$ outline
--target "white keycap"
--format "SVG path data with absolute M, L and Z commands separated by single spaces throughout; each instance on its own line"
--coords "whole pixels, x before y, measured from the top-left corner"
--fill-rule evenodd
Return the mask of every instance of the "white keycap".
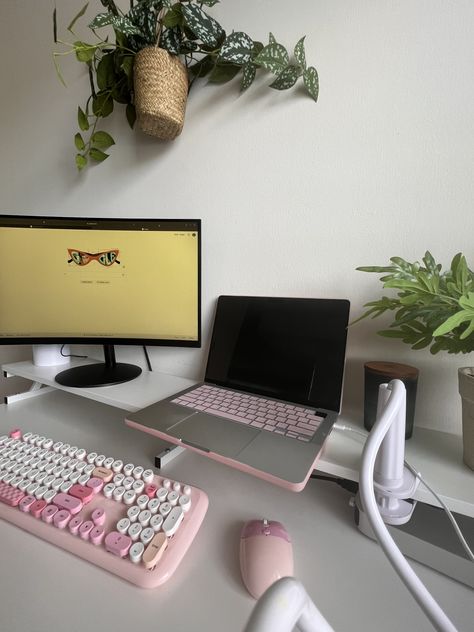
M 186 512 L 190 510 L 191 506 L 191 500 L 189 496 L 183 494 L 179 499 L 179 506 L 181 506 L 184 512 Z
M 69 480 L 71 475 L 73 472 L 73 470 L 69 468 L 65 468 L 62 474 L 62 476 L 65 480 Z
M 28 442 L 33 433 L 29 432 L 26 432 L 28 433 L 23 434 L 23 440 L 24 442 Z M 0 437 L 0 444 L 4 443 L 4 439 L 5 441 L 7 437 L 6 435 L 2 435 L 4 436 Z
M 67 494 L 69 491 L 73 484 L 71 481 L 64 481 L 61 486 L 60 489 L 61 492 Z
M 34 480 L 39 483 L 42 484 L 46 477 L 48 476 L 46 472 L 42 471 L 44 472 L 39 472 L 36 476 Z
M 52 473 L 53 474 L 57 477 L 60 477 L 65 468 L 63 466 L 59 465 L 55 467 Z M 34 468 L 33 464 L 32 462 L 32 465 Z
M 46 437 L 42 436 L 41 436 L 37 438 L 36 444 L 38 447 L 42 447 L 45 441 L 46 441 Z
M 162 515 L 161 514 L 157 514 L 152 517 L 150 521 L 150 526 L 156 533 L 160 530 L 164 520 Z
M 124 474 L 120 473 L 118 473 L 113 477 L 113 481 L 115 485 L 121 485 L 125 478 Z
M 18 463 L 13 467 L 12 472 L 16 475 L 18 475 L 23 468 L 25 466 L 21 463 Z
M 149 500 L 149 497 L 145 494 L 141 495 L 137 498 L 137 504 L 142 510 L 146 508 L 148 504 Z
M 169 502 L 172 506 L 176 506 L 178 502 L 179 496 L 178 492 L 174 491 L 172 491 L 168 494 L 167 498 L 167 502 Z
M 115 485 L 112 483 L 107 483 L 103 488 L 103 493 L 106 498 L 112 498 L 113 492 L 115 488 Z
M 124 504 L 128 505 L 132 505 L 135 501 L 136 497 L 136 493 L 132 490 L 128 490 L 124 493 L 123 498 L 123 500 Z
M 60 449 L 60 452 L 63 456 L 66 455 L 71 446 L 67 443 L 66 443 L 62 445 Z
M 143 527 L 137 522 L 134 522 L 130 527 L 127 532 L 128 536 L 133 540 L 131 541 L 137 541 L 139 537 Z
M 140 562 L 145 548 L 144 544 L 141 542 L 136 542 L 130 547 L 129 552 L 129 556 L 131 561 L 136 564 Z
M 59 453 L 55 453 L 52 458 L 51 461 L 53 464 L 58 465 L 62 457 L 63 456 Z
M 48 450 L 50 450 L 51 449 L 53 444 L 53 440 L 49 438 L 48 439 L 47 438 L 43 444 L 43 447 Z
M 44 459 L 44 458 L 47 453 L 49 451 L 43 448 L 41 449 L 40 449 L 37 455 L 40 459 Z
M 51 451 L 48 451 L 46 455 L 45 454 L 45 459 L 48 463 L 49 465 L 53 460 L 54 455 L 55 457 L 55 453 Z
M 52 502 L 57 493 L 54 490 L 50 489 L 44 494 L 43 500 L 44 500 L 48 503 Z
M 54 452 L 58 453 L 63 444 L 59 441 L 58 441 L 53 444 L 52 448 Z
M 122 472 L 121 471 L 123 467 L 123 461 L 119 459 L 117 460 L 115 460 L 112 465 L 112 470 L 116 473 Z
M 39 437 L 39 435 L 37 434 L 32 434 L 29 439 L 29 443 L 35 445 L 36 445 L 36 441 Z M 7 443 L 6 441 L 5 443 Z
M 55 479 L 54 475 L 49 474 L 45 479 L 44 478 L 43 484 L 49 488 L 50 488 L 52 484 Z
M 44 496 L 48 489 L 47 487 L 43 485 L 38 488 L 35 493 L 35 496 L 38 500 L 43 499 Z
M 41 460 L 37 467 L 40 471 L 45 471 L 45 468 L 49 465 L 51 465 L 45 460 Z
M 126 490 L 124 486 L 119 486 L 114 489 L 113 494 L 113 499 L 118 502 L 122 502 L 121 501 Z
M 70 461 L 73 460 L 68 456 L 66 455 L 62 457 L 59 463 L 60 466 L 67 467 Z
M 82 473 L 83 473 L 86 467 L 86 463 L 83 461 L 78 461 L 78 462 L 75 469 L 79 472 Z
M 12 487 L 17 488 L 18 488 L 20 483 L 24 480 L 21 476 L 16 475 L 12 480 L 10 484 Z
M 90 479 L 90 475 L 88 474 L 82 474 L 78 480 L 78 483 L 85 486 Z
M 172 507 L 169 503 L 165 502 L 160 505 L 159 511 L 162 516 L 165 517 L 171 512 L 172 508 Z
M 23 479 L 22 483 L 20 483 L 18 489 L 19 489 L 23 492 L 25 492 L 28 487 L 31 483 L 32 482 L 28 480 L 30 479 Z
M 168 490 L 170 489 L 172 484 L 170 480 L 168 479 L 164 479 L 162 483 L 162 487 L 163 487 Z
M 37 468 L 37 466 L 40 462 L 42 460 L 36 457 L 34 457 L 30 464 L 33 468 Z
M 78 450 L 78 448 L 77 446 L 74 446 L 70 447 L 67 453 L 69 457 L 73 458 L 77 458 L 75 456 Z
M 90 463 L 86 465 L 83 471 L 86 475 L 90 476 L 94 470 L 95 469 L 95 465 Z
M 135 480 L 135 481 L 132 486 L 132 489 L 139 495 L 143 492 L 145 485 L 144 481 L 140 480 Z
M 77 483 L 81 475 L 76 469 L 76 471 L 73 471 L 69 477 L 69 480 L 74 483 Z
M 40 473 L 38 469 L 34 468 L 31 468 L 31 469 L 27 476 L 28 479 L 33 482 L 38 474 Z M 8 470 L 6 467 L 5 470 L 6 468 L 8 472 Z
M 8 474 L 5 470 L 1 471 L 0 472 L 0 481 L 3 481 L 4 479 Z M 28 479 L 28 483 L 30 484 L 30 482 Z
M 141 511 L 138 517 L 138 522 L 144 527 L 148 526 L 150 522 L 152 515 L 150 511 L 148 510 L 145 510 Z
M 172 510 L 165 520 L 162 527 L 164 532 L 167 537 L 171 537 L 178 529 L 183 519 L 184 515 L 183 509 L 178 506 L 172 509 Z
M 97 456 L 95 460 L 95 465 L 98 467 L 102 467 L 106 458 L 105 455 L 101 454 Z
M 145 528 L 144 528 L 140 535 L 140 539 L 141 541 L 145 546 L 148 545 L 155 535 L 153 528 L 149 527 Z
M 119 533 L 126 534 L 131 524 L 130 520 L 127 518 L 123 518 L 117 522 L 116 528 Z
M 173 490 L 176 492 L 180 492 L 181 488 L 181 484 L 178 482 L 174 482 L 173 485 Z
M 133 477 L 127 476 L 123 479 L 122 484 L 127 490 L 132 488 L 133 484 L 136 481 L 132 478 Z
M 96 452 L 92 452 L 88 454 L 86 458 L 88 464 L 94 464 L 96 459 L 98 455 Z
M 39 483 L 35 482 L 33 482 L 28 486 L 27 491 L 26 489 L 28 495 L 33 495 L 40 486 Z M 6 478 L 5 476 L 4 482 L 8 482 L 6 480 L 9 475 L 8 474 Z
M 73 458 L 69 461 L 68 466 L 69 468 L 73 470 L 75 470 L 77 465 L 80 462 L 76 459 Z
M 142 479 L 145 483 L 149 484 L 153 482 L 154 476 L 154 474 L 152 470 L 150 469 L 145 469 L 142 475 Z
M 123 472 L 126 477 L 127 477 L 131 476 L 134 469 L 135 468 L 134 464 L 130 463 L 127 463 L 123 468 Z
M 106 458 L 103 464 L 104 467 L 108 469 L 111 469 L 114 459 L 113 457 L 110 457 Z
M 64 482 L 65 481 L 61 478 L 55 478 L 55 479 L 52 484 L 51 487 L 54 491 L 58 492 L 61 486 Z
M 82 461 L 84 460 L 86 456 L 86 452 L 83 448 L 79 448 L 76 453 L 75 456 L 76 459 Z
M 55 467 L 56 467 L 54 463 L 47 463 L 49 464 L 45 467 L 45 471 L 49 476 L 54 471 Z
M 156 498 L 152 498 L 154 499 L 149 500 L 147 508 L 152 514 L 156 514 L 158 510 L 160 505 L 160 501 Z
M 136 466 L 133 470 L 132 475 L 136 480 L 141 479 L 141 477 L 144 471 L 144 468 L 141 466 Z
M 166 499 L 168 494 L 168 490 L 166 488 L 162 487 L 157 490 L 155 494 L 156 498 L 161 502 L 164 502 Z
M 140 512 L 140 509 L 137 505 L 130 507 L 127 512 L 127 516 L 131 522 L 135 522 L 137 519 Z

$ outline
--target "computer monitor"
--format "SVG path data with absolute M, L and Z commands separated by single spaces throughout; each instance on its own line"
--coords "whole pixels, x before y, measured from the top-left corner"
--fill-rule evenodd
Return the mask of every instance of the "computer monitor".
M 94 386 L 124 382 L 138 376 L 142 370 L 136 365 L 115 362 L 114 345 L 149 345 L 199 347 L 201 342 L 201 222 L 197 219 L 121 219 L 0 215 L 0 344 L 37 344 L 60 343 L 104 345 L 105 363 L 89 364 L 68 369 L 56 375 L 56 382 L 69 386 Z

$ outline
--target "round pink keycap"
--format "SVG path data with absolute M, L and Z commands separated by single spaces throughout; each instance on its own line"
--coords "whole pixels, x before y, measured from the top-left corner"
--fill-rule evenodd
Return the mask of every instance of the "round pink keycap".
M 97 477 L 92 477 L 86 484 L 87 487 L 91 488 L 94 494 L 95 495 L 100 492 L 104 484 L 104 480 Z
M 91 542 L 95 545 L 99 545 L 102 541 L 104 537 L 105 533 L 104 527 L 100 526 L 96 526 L 91 530 L 89 538 Z
M 55 515 L 58 512 L 58 508 L 54 505 L 47 505 L 43 510 L 41 514 L 41 518 L 44 522 L 48 523 L 52 522 Z
M 67 525 L 71 518 L 71 513 L 68 511 L 63 509 L 58 511 L 55 515 L 53 519 L 53 525 L 60 529 L 64 529 Z
M 93 522 L 96 526 L 101 526 L 105 523 L 106 515 L 105 510 L 101 507 L 99 507 L 92 512 L 91 518 Z
M 147 485 L 144 490 L 145 494 L 150 498 L 154 498 L 155 494 L 157 490 L 157 486 L 152 484 L 148 485 Z
M 82 524 L 83 520 L 80 516 L 76 516 L 70 520 L 69 525 L 69 529 L 72 534 L 76 535 L 78 532 L 79 528 Z
M 39 518 L 43 510 L 47 505 L 46 501 L 42 500 L 37 500 L 33 503 L 32 504 L 30 508 L 30 512 L 35 518 Z
M 21 439 L 22 435 L 22 433 L 20 429 L 14 429 L 9 433 L 9 437 L 13 439 Z
M 19 505 L 19 509 L 24 512 L 28 513 L 30 510 L 31 506 L 35 501 L 36 503 L 36 499 L 34 496 L 28 495 L 29 496 L 25 496 L 20 502 Z
M 82 539 L 87 540 L 89 539 L 89 535 L 93 528 L 94 528 L 94 523 L 90 520 L 86 520 L 88 521 L 83 522 L 79 529 L 79 534 Z

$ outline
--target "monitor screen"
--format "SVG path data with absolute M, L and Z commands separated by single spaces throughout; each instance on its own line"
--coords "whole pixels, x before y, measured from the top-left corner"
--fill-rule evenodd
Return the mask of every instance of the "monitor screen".
M 64 218 L 29 216 L 0 216 L 0 343 L 7 344 L 62 342 L 96 344 L 147 344 L 200 347 L 200 241 L 201 229 L 200 220 Z

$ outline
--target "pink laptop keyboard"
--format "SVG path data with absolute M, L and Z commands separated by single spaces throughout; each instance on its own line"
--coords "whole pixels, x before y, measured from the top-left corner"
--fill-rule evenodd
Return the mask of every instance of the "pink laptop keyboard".
M 324 417 L 316 415 L 315 410 L 274 400 L 204 384 L 181 395 L 171 401 L 174 403 L 245 424 L 306 442 L 310 441 Z
M 161 584 L 171 577 L 190 546 L 204 518 L 208 504 L 207 495 L 196 487 L 157 476 L 151 469 L 92 452 L 30 432 L 22 434 L 20 430 L 13 430 L 9 436 L 0 436 L 0 517 L 38 536 L 141 587 L 152 588 Z

